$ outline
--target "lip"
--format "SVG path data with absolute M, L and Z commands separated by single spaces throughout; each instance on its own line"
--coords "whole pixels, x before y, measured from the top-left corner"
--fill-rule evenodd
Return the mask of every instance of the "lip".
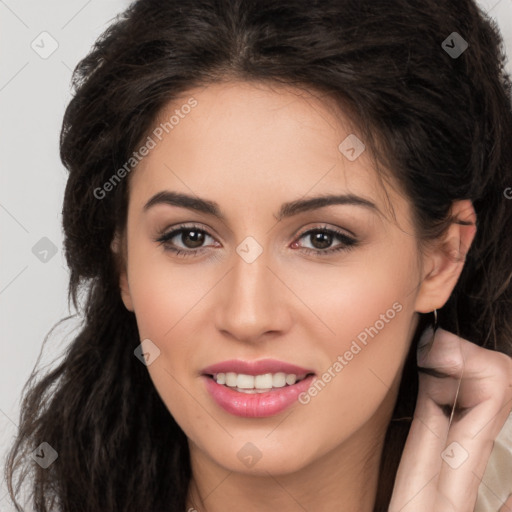
M 316 376 L 312 375 L 309 376 L 291 386 L 285 386 L 269 392 L 249 394 L 237 391 L 224 385 L 219 384 L 211 377 L 207 375 L 200 377 L 204 380 L 205 386 L 208 392 L 215 402 L 227 412 L 236 416 L 248 418 L 263 418 L 276 415 L 285 410 L 298 400 L 299 395 L 307 390 L 311 385 Z
M 299 375 L 311 373 L 316 373 L 311 369 L 307 369 L 296 365 L 273 359 L 265 359 L 254 361 L 245 361 L 237 359 L 235 360 L 228 360 L 211 365 L 203 369 L 201 374 L 206 376 L 221 373 L 231 372 L 255 376 L 270 373 L 274 373 L 283 372 L 287 374 L 294 374 Z
M 206 389 L 214 401 L 227 412 L 234 415 L 247 418 L 262 418 L 276 415 L 289 407 L 298 400 L 298 396 L 309 388 L 316 376 L 313 370 L 289 363 L 273 359 L 266 359 L 255 361 L 246 361 L 237 359 L 220 362 L 204 368 L 201 375 Z M 311 374 L 299 382 L 266 392 L 250 394 L 241 392 L 216 382 L 213 377 L 217 373 L 227 373 L 227 371 L 251 376 L 282 372 L 287 374 L 304 375 Z

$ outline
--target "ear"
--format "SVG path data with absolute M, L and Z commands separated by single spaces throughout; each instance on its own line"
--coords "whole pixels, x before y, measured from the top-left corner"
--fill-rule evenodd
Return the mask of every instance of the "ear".
M 447 231 L 439 241 L 434 242 L 423 257 L 423 267 L 424 271 L 423 278 L 416 300 L 415 312 L 427 313 L 440 308 L 446 303 L 456 285 L 464 265 L 466 256 L 476 233 L 476 216 L 471 200 L 462 200 L 453 202 L 451 212 L 454 220 Z
M 131 296 L 127 277 L 126 262 L 126 257 L 127 253 L 126 246 L 126 239 L 116 232 L 111 243 L 111 250 L 113 251 L 119 276 L 119 285 L 122 299 L 125 306 L 128 310 L 133 312 L 134 310 Z

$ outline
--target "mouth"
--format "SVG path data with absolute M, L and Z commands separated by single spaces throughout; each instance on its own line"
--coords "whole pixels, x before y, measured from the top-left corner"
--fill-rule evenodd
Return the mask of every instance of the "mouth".
M 249 361 L 235 360 L 227 361 L 210 366 L 204 369 L 201 374 L 207 391 L 214 402 L 227 412 L 234 415 L 249 418 L 262 418 L 275 415 L 287 408 L 297 401 L 300 394 L 309 388 L 316 376 L 313 370 L 276 360 L 267 359 L 258 361 Z
M 205 376 L 213 380 L 218 384 L 232 389 L 238 392 L 250 394 L 271 392 L 279 390 L 283 388 L 292 386 L 315 374 L 311 372 L 299 375 L 291 373 L 278 372 L 253 375 L 231 372 L 220 372 L 213 374 L 205 374 Z

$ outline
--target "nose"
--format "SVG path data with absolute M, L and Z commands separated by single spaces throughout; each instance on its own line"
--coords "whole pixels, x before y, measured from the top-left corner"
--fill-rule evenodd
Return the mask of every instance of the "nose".
M 249 262 L 235 252 L 233 256 L 233 264 L 230 270 L 221 282 L 216 297 L 216 328 L 226 336 L 236 340 L 253 343 L 282 334 L 289 329 L 291 322 L 291 314 L 288 301 L 293 294 L 288 289 L 277 269 L 277 265 L 272 263 L 268 250 L 264 250 L 254 261 Z

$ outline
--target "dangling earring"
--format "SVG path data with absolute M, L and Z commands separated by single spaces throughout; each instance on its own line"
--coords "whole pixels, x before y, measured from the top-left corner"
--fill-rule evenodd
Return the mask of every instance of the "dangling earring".
M 434 309 L 433 313 L 434 317 L 433 331 L 434 335 L 438 327 L 438 316 L 437 309 Z

